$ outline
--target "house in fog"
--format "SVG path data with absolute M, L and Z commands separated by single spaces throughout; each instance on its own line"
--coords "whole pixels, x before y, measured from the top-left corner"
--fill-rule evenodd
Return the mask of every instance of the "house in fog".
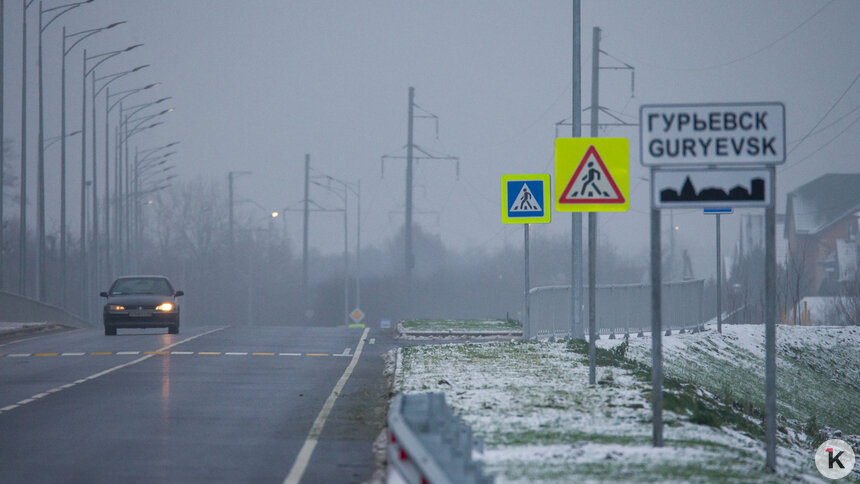
M 802 296 L 835 296 L 847 285 L 856 281 L 858 276 L 858 230 L 860 226 L 860 174 L 826 174 L 799 187 L 788 194 L 784 232 L 788 243 L 787 268 L 805 280 Z

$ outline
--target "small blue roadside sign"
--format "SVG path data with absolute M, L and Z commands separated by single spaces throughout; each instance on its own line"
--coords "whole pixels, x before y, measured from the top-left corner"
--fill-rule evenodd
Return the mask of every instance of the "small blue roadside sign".
M 733 213 L 733 209 L 729 207 L 721 207 L 719 208 L 703 208 L 704 214 L 731 214 Z
M 551 216 L 549 193 L 549 186 L 550 178 L 548 174 L 538 174 L 534 175 L 502 175 L 501 183 L 502 199 L 502 223 L 511 224 L 549 223 Z

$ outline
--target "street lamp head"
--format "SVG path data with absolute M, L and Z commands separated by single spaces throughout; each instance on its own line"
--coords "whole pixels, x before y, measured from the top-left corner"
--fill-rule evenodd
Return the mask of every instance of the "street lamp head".
M 119 21 L 121 22 L 116 22 L 109 25 L 104 28 L 104 30 L 111 29 L 115 27 L 123 24 L 127 22 L 125 21 Z M 91 1 L 93 0 L 89 0 Z
M 148 85 L 142 88 L 142 90 L 149 89 L 156 86 L 160 85 L 160 82 L 156 82 Z
M 271 217 L 273 218 L 277 218 L 279 216 L 279 212 L 278 211 L 274 211 L 271 213 Z
M 135 67 L 135 68 L 131 70 L 132 74 L 134 72 L 136 72 L 149 66 L 150 65 L 140 65 L 142 66 Z
M 176 145 L 180 143 L 179 141 L 174 141 L 176 142 L 172 142 L 166 145 L 165 147 L 171 147 Z
M 140 43 L 142 44 L 137 44 L 130 46 L 123 51 L 127 52 L 130 51 L 134 49 L 143 45 L 145 44 Z
M 171 99 L 171 97 L 164 97 L 154 102 L 153 104 L 157 104 L 167 100 Z

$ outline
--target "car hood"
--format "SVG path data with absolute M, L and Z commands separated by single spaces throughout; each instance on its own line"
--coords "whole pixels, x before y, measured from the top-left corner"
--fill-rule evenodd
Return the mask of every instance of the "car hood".
M 107 299 L 107 303 L 112 304 L 116 304 L 133 307 L 136 306 L 154 306 L 168 301 L 176 303 L 174 296 L 162 295 L 136 294 L 138 295 L 112 295 Z

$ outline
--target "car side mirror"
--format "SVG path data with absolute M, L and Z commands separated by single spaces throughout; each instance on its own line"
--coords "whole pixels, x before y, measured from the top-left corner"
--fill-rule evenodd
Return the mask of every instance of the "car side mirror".
M 177 297 L 184 296 L 184 291 L 180 290 L 179 290 L 175 292 L 174 296 Z
M 101 293 L 100 291 L 100 296 L 105 298 L 109 297 L 107 292 L 103 291 Z

